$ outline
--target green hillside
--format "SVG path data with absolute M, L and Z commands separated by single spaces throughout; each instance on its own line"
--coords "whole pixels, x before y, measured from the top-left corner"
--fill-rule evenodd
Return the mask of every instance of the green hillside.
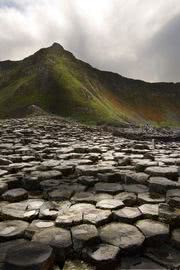
M 166 83 L 149 83 L 125 78 L 115 73 L 100 71 L 77 59 L 69 52 L 63 49 L 61 45 L 55 43 L 50 47 L 39 51 L 33 55 L 21 61 L 8 61 L 0 62 L 0 117 L 21 117 L 25 115 L 29 105 L 36 105 L 48 112 L 82 121 L 88 123 L 96 123 L 100 122 L 109 123 L 122 123 L 127 122 L 144 123 L 148 122 L 153 124 L 164 125 L 180 125 L 180 84 Z

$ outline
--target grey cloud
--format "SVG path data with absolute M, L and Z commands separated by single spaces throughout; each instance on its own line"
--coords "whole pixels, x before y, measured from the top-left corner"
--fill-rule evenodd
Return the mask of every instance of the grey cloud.
M 79 58 L 98 68 L 117 72 L 125 76 L 135 78 L 152 81 L 180 81 L 180 56 L 179 52 L 180 38 L 180 17 L 178 13 L 180 11 L 179 0 L 109 0 L 39 0 L 35 1 L 31 0 L 0 0 L 0 60 L 11 59 L 21 59 L 28 55 L 33 53 L 40 48 L 51 45 L 55 41 L 61 43 L 64 47 L 72 52 Z

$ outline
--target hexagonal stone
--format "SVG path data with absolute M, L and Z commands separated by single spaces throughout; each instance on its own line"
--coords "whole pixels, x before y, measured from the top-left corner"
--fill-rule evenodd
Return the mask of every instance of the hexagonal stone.
M 163 177 L 167 178 L 166 177 L 170 179 L 177 180 L 178 178 L 179 173 L 178 172 L 178 168 L 176 167 L 170 166 L 168 167 L 149 167 L 144 171 L 148 174 L 155 177 Z
M 79 193 L 75 193 L 75 195 L 71 198 L 71 202 L 80 203 L 90 203 L 95 204 L 97 200 L 96 199 L 96 195 L 92 193 L 88 192 L 77 192 Z
M 40 209 L 39 217 L 42 219 L 47 219 L 54 220 L 56 219 L 58 215 L 59 209 L 58 205 L 53 202 L 47 202 L 43 203 L 43 204 Z
M 118 209 L 124 207 L 124 203 L 120 200 L 112 199 L 110 200 L 105 200 L 99 201 L 96 205 L 97 208 L 109 210 L 113 210 Z
M 97 183 L 95 186 L 95 188 L 96 192 L 107 193 L 114 195 L 124 190 L 123 189 L 123 188 L 121 184 L 115 183 Z
M 163 243 L 162 245 L 154 246 L 150 248 L 147 249 L 145 253 L 145 256 L 162 265 L 168 268 L 169 269 L 178 269 L 180 266 L 180 261 L 179 250 L 173 248 L 168 244 Z
M 136 173 L 135 172 L 133 173 L 127 174 L 125 180 L 126 184 L 137 184 L 135 183 L 142 184 L 146 184 L 149 177 L 149 175 L 142 172 Z
M 95 270 L 95 268 L 82 261 L 75 260 L 71 261 L 68 260 L 67 262 L 66 260 L 63 270 Z
M 147 192 L 149 191 L 149 188 L 147 186 L 139 184 L 133 184 L 129 185 L 123 185 L 125 191 L 128 192 L 137 194 Z
M 124 257 L 122 258 L 120 267 L 116 268 L 116 270 L 122 270 L 120 269 L 129 270 L 138 270 L 143 269 L 141 270 L 146 269 L 163 270 L 167 270 L 167 268 L 147 258 L 140 256 L 136 256 L 132 257 L 128 256 L 129 257 Z
M 167 192 L 166 191 L 170 189 L 174 189 L 178 187 L 180 188 L 180 184 L 176 182 L 163 177 L 152 177 L 148 180 L 149 184 L 150 192 L 154 192 L 163 194 Z
M 7 174 L 8 172 L 5 170 L 1 170 L 0 168 L 0 177 L 1 177 Z
M 100 229 L 100 237 L 102 241 L 103 242 L 116 246 L 128 251 L 135 250 L 140 247 L 141 247 L 145 239 L 144 235 L 138 230 L 135 226 L 124 223 L 117 223 L 115 222 L 110 224 L 106 225 Z
M 148 159 L 146 160 L 139 160 L 136 162 L 135 163 L 135 167 L 136 171 L 141 172 L 146 171 L 144 170 L 148 167 L 149 168 L 155 166 L 159 165 L 158 164 L 158 162 L 149 160 Z
M 8 184 L 6 183 L 0 183 L 0 195 L 7 191 L 8 189 Z
M 171 240 L 172 243 L 175 248 L 180 249 L 180 228 L 176 228 L 178 229 L 175 229 L 172 231 Z
M 61 184 L 61 180 L 56 179 L 54 180 L 45 180 L 40 182 L 40 186 L 42 190 L 52 190 L 56 188 Z
M 83 222 L 85 223 L 89 223 L 94 225 L 98 227 L 99 226 L 103 225 L 108 222 L 111 218 L 111 211 L 107 210 L 93 209 L 95 210 L 90 210 L 89 212 L 84 214 L 83 217 Z
M 32 222 L 25 231 L 25 235 L 28 239 L 32 239 L 33 235 L 37 232 L 39 232 L 47 228 L 53 227 L 56 224 L 52 221 L 36 220 L 32 221 Z
M 3 264 L 5 259 L 8 249 L 10 249 L 12 247 L 17 245 L 18 244 L 23 244 L 27 242 L 27 240 L 23 239 L 16 239 L 18 240 L 5 241 L 7 242 L 0 243 L 0 266 L 2 262 Z M 4 269 L 3 267 L 2 269 Z
M 159 206 L 159 219 L 169 224 L 174 224 L 174 223 L 178 225 L 179 227 L 180 217 L 180 209 L 172 207 L 165 203 L 161 203 Z
M 159 204 L 144 204 L 139 207 L 139 208 L 142 213 L 144 218 L 157 218 L 158 216 Z
M 60 228 L 52 227 L 50 227 L 35 233 L 33 237 L 33 241 L 36 241 L 50 245 L 52 247 L 56 257 L 57 262 L 58 261 L 65 261 L 66 258 L 71 254 L 72 250 L 72 242 L 71 235 L 70 231 Z
M 93 187 L 98 181 L 98 179 L 92 176 L 82 176 L 78 178 L 77 181 L 79 183 L 89 187 Z
M 114 198 L 122 201 L 125 205 L 130 207 L 131 206 L 135 205 L 137 201 L 137 197 L 135 193 L 129 192 L 122 192 L 114 196 Z
M 147 193 L 142 193 L 138 194 L 138 202 L 141 204 L 154 204 L 161 203 L 165 202 L 165 197 L 163 195 L 158 193 L 154 193 L 146 192 Z
M 53 261 L 53 257 L 52 248 L 51 248 L 47 245 L 46 245 L 39 243 L 26 243 L 24 244 L 20 244 L 13 247 L 8 250 L 5 260 L 5 267 L 6 269 L 19 270 L 31 270 L 35 269 L 40 270 L 51 270 L 53 266 L 54 262 Z
M 93 244 L 91 243 L 97 242 L 98 238 L 98 232 L 95 226 L 94 225 L 82 224 L 83 225 L 76 226 L 72 228 L 71 229 L 72 236 L 73 242 L 74 251 L 77 252 L 81 252 L 84 245 Z
M 111 195 L 107 193 L 99 193 L 95 194 L 96 203 L 97 202 L 98 202 L 102 200 L 109 199 L 113 199 L 113 195 Z
M 87 213 L 92 210 L 96 209 L 94 205 L 93 204 L 83 203 L 78 203 L 73 205 L 70 207 L 70 211 L 71 210 L 82 213 L 83 214 Z
M 16 220 L 12 220 L 14 221 L 6 221 L 0 222 L 0 241 L 6 241 L 23 237 L 24 235 L 25 230 L 28 226 L 29 224 L 27 222 Z
M 180 189 L 171 189 L 173 190 L 168 190 L 166 194 L 166 200 L 169 205 L 173 207 L 180 208 Z
M 73 193 L 73 191 L 71 190 L 63 190 L 59 189 L 61 190 L 55 189 L 57 190 L 54 190 L 50 192 L 48 192 L 48 196 L 49 200 L 56 201 L 69 200 L 71 197 Z
M 39 210 L 35 209 L 28 209 L 28 201 L 22 201 L 24 202 L 12 203 L 8 204 L 4 206 L 0 209 L 0 213 L 1 217 L 3 220 L 10 219 L 17 219 L 21 220 L 30 221 L 34 219 L 38 216 L 39 212 Z
M 132 223 L 138 220 L 142 215 L 142 214 L 138 208 L 136 207 L 123 207 L 125 208 L 115 211 L 113 211 L 113 216 L 114 220 L 127 223 Z
M 83 217 L 82 212 L 78 212 L 77 210 L 69 209 L 63 213 L 61 213 L 58 217 L 57 215 L 56 222 L 56 226 L 65 227 L 65 228 L 67 227 L 71 227 L 75 225 L 78 225 L 82 223 Z
M 103 265 L 106 267 L 107 267 L 114 264 L 117 261 L 120 250 L 118 247 L 112 245 L 106 244 L 100 244 L 93 246 L 84 250 L 85 255 L 89 261 L 90 261 L 98 266 L 98 265 L 102 267 Z
M 11 202 L 17 202 L 22 201 L 28 199 L 28 193 L 25 189 L 21 188 L 16 188 L 18 189 L 13 189 L 9 190 L 4 193 L 3 193 L 2 197 L 3 199 L 8 201 Z
M 33 176 L 39 177 L 38 178 L 38 179 L 44 181 L 42 180 L 55 179 L 61 179 L 62 177 L 62 173 L 59 171 L 53 170 L 49 170 L 51 171 L 35 171 L 30 174 Z
M 136 225 L 145 236 L 147 240 L 157 240 L 155 241 L 167 240 L 169 235 L 169 225 L 166 224 L 161 222 L 148 219 L 144 219 L 146 220 L 141 220 L 136 223 Z

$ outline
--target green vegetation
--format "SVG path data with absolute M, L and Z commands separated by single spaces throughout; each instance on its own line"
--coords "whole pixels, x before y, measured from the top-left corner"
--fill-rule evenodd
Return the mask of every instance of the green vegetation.
M 25 116 L 28 106 L 35 104 L 48 112 L 57 114 L 90 124 L 103 123 L 114 124 L 131 122 L 136 123 L 143 124 L 147 122 L 152 123 L 157 126 L 176 126 L 180 125 L 180 108 L 179 104 L 180 96 L 180 84 L 151 84 L 140 81 L 128 79 L 113 73 L 100 71 L 77 59 L 70 53 L 66 51 L 58 44 L 55 44 L 49 48 L 42 49 L 33 55 L 19 62 L 0 62 L 0 117 L 8 117 Z

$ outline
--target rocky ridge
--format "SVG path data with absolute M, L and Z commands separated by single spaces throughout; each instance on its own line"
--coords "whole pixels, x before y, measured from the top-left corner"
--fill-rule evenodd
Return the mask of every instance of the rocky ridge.
M 31 269 L 49 270 L 90 269 L 174 269 L 180 267 L 180 150 L 180 142 L 163 142 L 159 141 L 154 145 L 151 140 L 132 140 L 112 135 L 112 133 L 96 127 L 88 127 L 56 117 L 43 116 L 21 119 L 0 120 L 0 252 L 0 269 L 16 270 Z

